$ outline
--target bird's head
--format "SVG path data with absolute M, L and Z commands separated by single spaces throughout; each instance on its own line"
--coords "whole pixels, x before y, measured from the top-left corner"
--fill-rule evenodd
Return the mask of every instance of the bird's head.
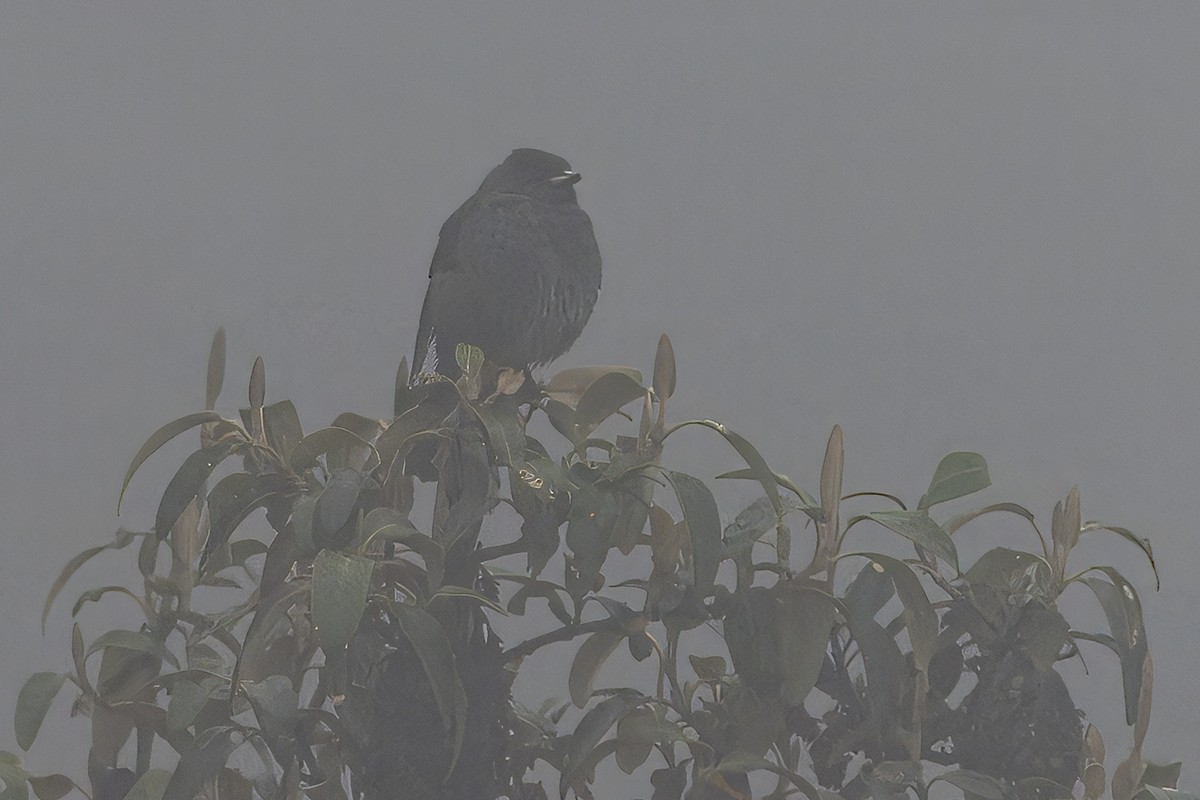
M 481 185 L 480 190 L 486 192 L 521 194 L 549 201 L 575 201 L 574 184 L 581 180 L 581 175 L 573 170 L 566 160 L 554 154 L 531 148 L 521 148 L 516 150 L 501 164 L 492 170 Z

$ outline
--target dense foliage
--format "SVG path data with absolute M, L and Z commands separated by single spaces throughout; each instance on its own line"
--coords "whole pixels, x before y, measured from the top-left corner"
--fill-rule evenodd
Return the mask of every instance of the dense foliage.
M 305 434 L 291 402 L 266 403 L 262 361 L 252 370 L 248 406 L 233 420 L 212 411 L 224 379 L 224 338 L 218 333 L 210 358 L 206 409 L 160 427 L 133 458 L 124 485 L 156 450 L 182 433 L 199 431 L 200 444 L 167 483 L 151 531 L 129 531 L 72 559 L 48 593 L 46 612 L 79 566 L 102 552 L 134 547 L 142 586 L 101 586 L 79 595 L 72 612 L 114 593 L 134 598 L 145 618 L 141 625 L 88 637 L 77 623 L 72 633 L 73 672 L 35 674 L 22 688 L 15 721 L 17 745 L 29 749 L 55 696 L 68 682 L 91 726 L 87 792 L 64 775 L 31 776 L 14 754 L 0 753 L 1 800 L 55 800 L 77 789 L 95 800 L 225 798 L 532 800 L 554 794 L 591 799 L 598 765 L 610 757 L 655 800 L 807 796 L 811 800 L 926 796 L 932 783 L 979 798 L 1184 796 L 1174 789 L 1180 766 L 1148 764 L 1140 755 L 1150 713 L 1151 663 L 1138 591 L 1109 565 L 1069 571 L 1068 559 L 1080 536 L 1103 531 L 1126 538 L 1154 564 L 1149 544 L 1123 528 L 1083 521 L 1075 489 L 1053 509 L 1048 535 L 1022 506 L 1004 502 L 945 519 L 934 508 L 989 486 L 987 465 L 977 453 L 955 452 L 942 459 L 917 504 L 877 492 L 842 492 L 843 434 L 833 429 L 814 495 L 770 467 L 751 443 L 720 423 L 704 420 L 667 424 L 676 371 L 669 340 L 661 339 L 649 387 L 635 369 L 606 367 L 565 370 L 539 388 L 522 373 L 493 370 L 476 348 L 458 348 L 462 377 L 409 387 L 401 364 L 391 421 L 344 413 L 325 428 Z M 1099 730 L 1084 721 L 1054 664 L 1080 656 L 1079 641 L 1104 644 L 1121 663 L 1123 702 L 1136 745 L 1127 758 L 1107 760 Z M 725 524 L 709 485 L 668 465 L 663 445 L 687 426 L 707 430 L 723 457 L 739 457 L 745 466 L 720 478 L 750 482 L 761 496 Z M 578 641 L 574 661 L 537 712 L 512 700 L 512 682 L 528 658 L 546 645 Z M 954 536 L 996 513 L 1026 519 L 1035 551 L 992 548 L 970 565 L 960 564 Z M 1073 582 L 1089 587 L 1107 615 L 1107 632 L 1074 631 L 1060 611 L 1060 595 Z M 912 557 L 846 549 L 846 533 L 859 526 L 899 537 Z M 602 666 L 621 648 L 646 669 L 613 688 L 595 689 Z M 504 616 L 553 621 L 532 638 L 502 643 L 491 626 Z M 844 516 L 841 502 L 852 498 L 881 510 Z

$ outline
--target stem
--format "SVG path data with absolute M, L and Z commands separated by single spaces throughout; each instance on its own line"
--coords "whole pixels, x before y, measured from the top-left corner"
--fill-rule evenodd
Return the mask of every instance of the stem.
M 559 642 L 568 641 L 578 636 L 603 630 L 614 629 L 614 621 L 610 619 L 605 619 L 574 625 L 569 625 L 525 641 L 505 651 L 503 655 L 506 662 L 510 663 L 531 654 L 545 645 Z

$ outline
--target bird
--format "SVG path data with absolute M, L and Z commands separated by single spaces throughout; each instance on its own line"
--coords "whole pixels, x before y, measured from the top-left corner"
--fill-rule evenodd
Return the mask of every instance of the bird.
M 418 383 L 435 373 L 454 378 L 460 375 L 456 357 L 458 343 L 477 346 L 491 364 L 519 371 L 542 367 L 565 353 L 577 339 L 591 315 L 601 287 L 601 259 L 590 217 L 578 204 L 574 186 L 582 177 L 564 158 L 542 150 L 520 147 L 489 172 L 475 193 L 448 218 L 441 229 L 429 273 L 429 282 L 421 313 L 410 383 Z

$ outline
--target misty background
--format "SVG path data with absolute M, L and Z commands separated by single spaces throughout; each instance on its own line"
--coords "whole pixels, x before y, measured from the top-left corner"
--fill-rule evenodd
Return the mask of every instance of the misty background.
M 756 442 L 771 465 L 814 488 L 830 427 L 840 423 L 846 435 L 846 491 L 887 490 L 915 503 L 944 453 L 975 449 L 988 459 L 994 486 L 950 511 L 1006 500 L 1026 504 L 1047 531 L 1052 504 L 1079 483 L 1084 514 L 1152 538 L 1164 582 L 1160 594 L 1138 550 L 1117 538 L 1086 537 L 1072 564 L 1114 562 L 1141 591 L 1157 673 L 1147 758 L 1185 761 L 1184 788 L 1200 785 L 1200 695 L 1195 670 L 1200 543 L 1195 534 L 1200 365 L 1200 4 L 1072 3 L 628 2 L 92 3 L 8 0 L 0 9 L 0 750 L 13 749 L 12 706 L 30 672 L 69 669 L 70 603 L 83 589 L 132 577 L 131 552 L 98 557 L 73 579 L 40 633 L 41 600 L 66 559 L 108 539 L 119 525 L 149 529 L 160 493 L 193 439 L 163 449 L 134 480 L 119 519 L 114 511 L 122 474 L 141 442 L 161 423 L 201 408 L 208 343 L 219 325 L 229 332 L 228 376 L 218 410 L 236 414 L 254 357 L 266 359 L 267 400 L 293 399 L 310 431 L 344 411 L 388 417 L 397 363 L 410 354 L 439 225 L 515 146 L 559 152 L 583 174 L 578 199 L 594 220 L 605 269 L 601 300 L 579 343 L 554 366 L 621 363 L 649 370 L 659 332 L 673 337 L 680 373 L 673 417 L 716 417 Z M 1077 703 L 1102 727 L 1112 767 L 1129 752 L 1115 655 L 1087 644 L 1088 676 L 1076 661 L 1062 665 Z M 65 718 L 72 698 L 62 693 L 27 761 L 33 769 L 83 775 L 86 723 Z M 668 463 L 706 478 L 741 465 L 717 440 L 683 433 L 667 452 Z M 966 561 L 993 545 L 1037 546 L 1019 526 L 975 524 L 956 535 Z M 1077 629 L 1103 630 L 1104 618 L 1088 592 L 1069 592 L 1064 610 Z M 80 615 L 88 637 L 138 616 L 120 600 Z M 566 697 L 566 652 L 543 677 L 544 690 Z M 848 544 L 864 546 L 886 534 L 861 528 Z

